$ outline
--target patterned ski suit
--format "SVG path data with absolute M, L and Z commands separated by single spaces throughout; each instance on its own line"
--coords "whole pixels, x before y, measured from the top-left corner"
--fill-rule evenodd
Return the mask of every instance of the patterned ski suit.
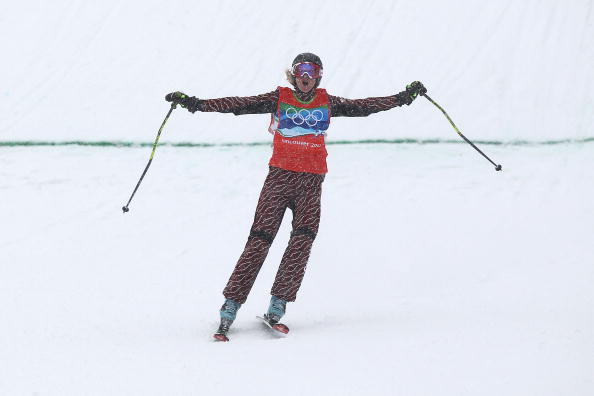
M 403 93 L 391 96 L 352 100 L 326 94 L 325 90 L 319 89 L 310 93 L 309 102 L 302 101 L 292 89 L 280 87 L 274 91 L 261 95 L 246 97 L 232 97 L 202 100 L 199 105 L 198 111 L 240 114 L 272 114 L 270 133 L 274 133 L 273 155 L 269 164 L 270 168 L 259 198 L 254 219 L 246 245 L 223 292 L 224 296 L 242 304 L 245 302 L 279 228 L 287 207 L 293 211 L 292 231 L 273 284 L 271 294 L 286 301 L 294 301 L 303 279 L 313 242 L 316 237 L 320 220 L 322 183 L 327 171 L 325 159 L 326 153 L 324 142 L 325 128 L 310 127 L 310 134 L 306 131 L 295 136 L 285 133 L 290 129 L 283 129 L 283 120 L 280 108 L 289 106 L 290 111 L 286 112 L 293 121 L 307 127 L 305 121 L 313 124 L 324 117 L 327 127 L 331 117 L 360 117 L 406 104 Z M 297 112 L 290 106 L 296 104 L 303 109 L 298 109 L 305 118 L 295 118 Z M 325 117 L 313 112 L 323 110 L 327 108 Z M 322 106 L 313 108 L 311 103 Z

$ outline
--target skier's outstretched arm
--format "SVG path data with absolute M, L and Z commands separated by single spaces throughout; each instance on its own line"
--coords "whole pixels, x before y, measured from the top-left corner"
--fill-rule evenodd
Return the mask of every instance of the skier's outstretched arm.
M 363 99 L 350 99 L 329 95 L 331 110 L 332 117 L 342 116 L 351 117 L 364 117 L 374 113 L 387 110 L 405 105 L 410 105 L 419 94 L 423 94 L 428 92 L 421 82 L 415 81 L 407 86 L 405 90 L 395 95 L 383 97 L 374 97 Z
M 193 96 L 189 96 L 181 92 L 174 92 L 166 95 L 165 99 L 170 102 L 176 102 L 189 111 L 193 113 L 197 111 L 206 112 L 232 113 L 236 115 L 249 114 L 260 114 L 271 113 L 276 110 L 279 95 L 277 90 L 271 92 L 255 96 L 239 97 L 228 97 L 212 99 L 199 99 Z

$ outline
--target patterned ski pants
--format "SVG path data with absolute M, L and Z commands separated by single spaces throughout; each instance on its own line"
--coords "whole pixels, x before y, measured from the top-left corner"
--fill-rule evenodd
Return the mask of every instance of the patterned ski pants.
M 247 243 L 223 292 L 224 296 L 243 304 L 246 300 L 282 221 L 286 208 L 290 208 L 293 213 L 292 230 L 289 242 L 282 259 L 270 294 L 288 301 L 295 301 L 297 292 L 302 282 L 313 242 L 317 234 L 320 218 L 321 189 L 324 175 L 294 172 L 271 166 L 259 198 L 254 220 Z

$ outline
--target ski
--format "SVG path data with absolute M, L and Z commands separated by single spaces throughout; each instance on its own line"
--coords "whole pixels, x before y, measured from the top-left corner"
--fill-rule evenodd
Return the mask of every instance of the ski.
M 261 316 L 256 316 L 256 318 L 260 320 L 265 324 L 271 329 L 275 331 L 286 335 L 287 334 L 289 333 L 289 329 L 285 324 L 279 323 L 274 323 L 270 321 L 266 318 Z
M 216 341 L 227 342 L 229 341 L 229 339 L 225 334 L 219 333 L 215 333 L 213 336 Z

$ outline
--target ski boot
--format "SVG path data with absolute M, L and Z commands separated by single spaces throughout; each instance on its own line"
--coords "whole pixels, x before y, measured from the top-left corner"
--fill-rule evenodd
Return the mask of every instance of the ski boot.
M 230 340 L 227 336 L 227 333 L 233 321 L 225 318 L 221 318 L 221 321 L 219 327 L 217 331 L 214 335 L 215 340 L 220 341 L 226 342 Z
M 214 335 L 215 340 L 225 342 L 229 341 L 227 334 L 232 324 L 236 317 L 237 312 L 241 305 L 235 301 L 230 299 L 226 299 L 220 310 L 220 317 L 221 319 L 219 327 L 217 331 Z
M 268 312 L 259 318 L 267 325 L 272 329 L 281 333 L 285 334 L 289 334 L 289 328 L 285 325 L 279 322 L 282 317 L 285 314 L 287 301 L 286 301 L 275 296 L 272 296 Z

